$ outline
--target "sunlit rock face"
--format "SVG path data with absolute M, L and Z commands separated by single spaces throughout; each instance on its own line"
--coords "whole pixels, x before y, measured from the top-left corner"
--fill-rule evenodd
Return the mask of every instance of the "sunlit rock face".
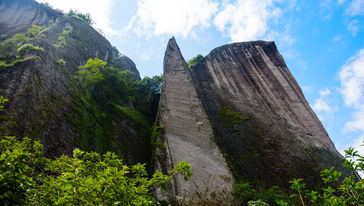
M 174 38 L 169 41 L 165 54 L 164 63 L 163 86 L 160 103 L 159 118 L 159 124 L 164 130 L 163 134 L 160 140 L 165 145 L 164 149 L 158 151 L 158 155 L 156 163 L 157 169 L 165 172 L 173 167 L 184 159 L 191 164 L 193 175 L 187 183 L 180 177 L 174 178 L 169 189 L 169 193 L 158 193 L 159 198 L 173 198 L 175 195 L 178 198 L 194 198 L 197 192 L 203 194 L 206 189 L 212 192 L 216 192 L 224 190 L 231 191 L 233 183 L 233 178 L 231 173 L 223 156 L 219 150 L 214 138 L 213 131 L 210 122 L 198 96 L 187 65 Z
M 278 51 L 274 42 L 255 41 L 253 42 L 235 43 L 219 47 L 211 51 L 202 62 L 192 68 L 193 79 L 204 107 L 214 127 L 216 136 L 219 140 L 219 144 L 227 154 L 227 160 L 233 167 L 234 176 L 239 179 L 246 179 L 253 182 L 261 182 L 268 186 L 277 185 L 287 188 L 289 179 L 301 177 L 311 185 L 320 184 L 320 170 L 334 166 L 340 170 L 343 159 L 334 146 L 326 131 L 306 100 L 301 89 L 287 67 L 284 60 Z M 227 126 L 222 114 L 223 108 L 230 108 L 233 112 L 237 112 L 248 118 L 244 123 Z

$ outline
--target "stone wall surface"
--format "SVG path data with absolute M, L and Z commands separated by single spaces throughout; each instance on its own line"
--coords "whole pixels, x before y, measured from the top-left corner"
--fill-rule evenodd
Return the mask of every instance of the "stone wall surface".
M 164 171 L 170 169 L 178 163 L 185 159 L 192 167 L 192 171 L 193 175 L 187 183 L 181 177 L 174 178 L 172 187 L 173 194 L 182 197 L 192 198 L 196 192 L 201 192 L 207 189 L 214 191 L 219 191 L 224 190 L 231 191 L 233 183 L 233 179 L 228 167 L 214 140 L 213 131 L 208 118 L 199 99 L 191 77 L 190 72 L 184 59 L 181 54 L 174 38 L 169 41 L 165 54 L 164 63 L 163 90 L 161 94 L 159 123 L 164 129 L 163 142 L 166 148 L 165 155 L 160 156 L 157 160 L 157 169 Z
M 228 160 L 234 167 L 233 171 L 236 178 L 261 181 L 268 185 L 276 185 L 288 187 L 288 181 L 293 178 L 302 177 L 311 184 L 319 183 L 321 170 L 334 166 L 340 170 L 343 158 L 335 148 L 326 131 L 306 100 L 297 82 L 288 69 L 283 58 L 279 53 L 274 42 L 256 41 L 252 42 L 235 43 L 219 47 L 211 51 L 205 58 L 203 62 L 192 68 L 192 73 L 203 105 L 215 127 L 216 134 L 221 141 L 220 145 L 228 155 Z M 220 111 L 226 107 L 231 107 L 235 111 L 249 118 L 243 124 L 234 126 L 235 130 L 224 127 Z
M 26 53 L 21 61 L 6 67 L 0 67 L 0 94 L 10 100 L 5 106 L 4 114 L 6 121 L 0 118 L 0 135 L 9 135 L 21 137 L 28 136 L 42 141 L 45 147 L 47 157 L 56 157 L 62 154 L 70 154 L 76 146 L 75 139 L 79 137 L 72 122 L 76 119 L 75 90 L 77 71 L 79 66 L 85 65 L 90 58 L 98 58 L 121 70 L 129 70 L 136 73 L 137 79 L 141 79 L 133 61 L 125 56 L 114 55 L 112 46 L 106 38 L 99 33 L 91 26 L 74 17 L 65 15 L 33 0 L 1 0 L 0 5 L 0 35 L 5 41 L 17 33 L 26 33 L 28 29 L 35 25 L 41 26 L 43 31 L 41 35 L 34 37 L 29 43 L 42 49 L 42 51 Z M 126 122 L 119 118 L 114 122 L 115 128 L 125 128 Z M 126 136 L 120 132 L 115 134 L 116 142 Z M 65 41 L 60 45 L 60 38 L 68 28 L 69 33 L 63 37 Z M 136 129 L 125 129 L 132 134 L 133 140 L 137 139 L 134 134 Z M 139 156 L 150 159 L 149 155 L 144 153 Z M 143 153 L 140 149 L 134 149 L 135 153 Z M 134 148 L 141 148 L 137 144 Z M 92 110 L 87 112 L 92 115 Z M 1 130 L 5 127 L 6 131 Z M 134 146 L 134 143 L 129 143 Z

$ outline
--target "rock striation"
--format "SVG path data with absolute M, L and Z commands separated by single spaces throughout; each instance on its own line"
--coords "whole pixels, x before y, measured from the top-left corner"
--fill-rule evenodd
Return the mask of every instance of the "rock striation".
M 254 41 L 250 42 L 235 43 L 219 47 L 211 51 L 201 63 L 191 68 L 195 84 L 200 98 L 212 124 L 221 149 L 225 151 L 227 160 L 232 167 L 235 178 L 252 182 L 262 182 L 267 186 L 278 185 L 288 189 L 288 180 L 300 177 L 312 185 L 320 184 L 320 171 L 335 165 L 336 169 L 341 170 L 342 157 L 335 148 L 326 131 L 306 100 L 297 82 L 288 69 L 283 58 L 279 53 L 274 42 Z M 248 118 L 242 123 L 227 126 L 224 117 L 227 108 Z
M 3 35 L 9 36 L 26 31 L 31 25 L 43 25 L 47 24 L 51 20 L 55 21 L 59 16 L 62 16 L 62 13 L 54 10 L 36 2 L 33 0 L 11 0 L 13 1 L 6 0 L 2 0 L 0 3 L 0 34 Z
M 177 44 L 174 38 L 169 40 L 164 59 L 164 66 L 163 85 L 160 102 L 159 117 L 159 124 L 164 130 L 163 134 L 160 140 L 165 146 L 163 150 L 159 153 L 156 163 L 156 169 L 166 172 L 184 159 L 191 164 L 193 176 L 186 183 L 181 176 L 173 179 L 169 192 L 169 197 L 165 194 L 159 193 L 159 198 L 172 198 L 177 195 L 177 198 L 193 198 L 197 193 L 208 195 L 212 192 L 218 192 L 223 190 L 228 191 L 232 191 L 233 178 L 224 158 L 215 142 L 212 128 L 209 120 L 198 97 L 190 72 Z M 203 192 L 210 191 L 206 194 Z
M 0 119 L 0 127 L 6 127 L 6 131 L 0 130 L 0 135 L 12 135 L 20 137 L 27 136 L 41 140 L 45 146 L 47 157 L 54 157 L 71 153 L 75 147 L 80 147 L 85 150 L 92 150 L 105 153 L 105 148 L 108 150 L 119 151 L 137 162 L 143 162 L 150 159 L 150 152 L 142 149 L 139 143 L 138 134 L 139 127 L 124 117 L 116 117 L 111 121 L 112 126 L 104 129 L 115 133 L 110 135 L 117 146 L 105 143 L 105 138 L 101 141 L 94 136 L 89 135 L 90 131 L 77 131 L 74 122 L 83 117 L 96 117 L 101 115 L 84 103 L 76 102 L 76 98 L 80 96 L 75 82 L 76 72 L 79 66 L 84 65 L 91 58 L 98 58 L 112 65 L 120 70 L 129 70 L 136 73 L 136 79 L 140 79 L 139 73 L 133 61 L 125 56 L 120 56 L 106 39 L 88 24 L 77 18 L 63 14 L 33 0 L 1 0 L 0 5 L 0 33 L 3 43 L 18 33 L 27 34 L 27 29 L 35 25 L 40 26 L 42 31 L 41 35 L 35 35 L 28 43 L 42 49 L 35 52 L 25 53 L 19 62 L 0 68 L 0 94 L 9 99 L 9 103 L 6 106 L 5 113 L 0 116 L 6 116 L 7 120 Z M 87 113 L 79 115 L 80 107 L 84 107 Z M 87 122 L 82 124 L 90 126 L 93 120 L 87 118 Z M 101 147 L 97 148 L 90 143 L 90 139 Z M 81 135 L 85 136 L 89 139 L 80 139 Z M 128 140 L 128 145 L 122 144 Z M 150 142 L 149 139 L 142 141 Z M 104 150 L 99 149 L 103 146 Z

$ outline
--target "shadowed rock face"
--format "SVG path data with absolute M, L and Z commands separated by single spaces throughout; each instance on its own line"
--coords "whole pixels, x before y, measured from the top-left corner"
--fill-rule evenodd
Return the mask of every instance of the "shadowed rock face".
M 202 103 L 213 125 L 221 147 L 227 154 L 227 161 L 233 165 L 233 171 L 235 178 L 253 181 L 261 181 L 268 186 L 277 185 L 287 188 L 289 179 L 302 177 L 311 185 L 320 183 L 320 170 L 334 166 L 340 170 L 342 161 L 342 157 L 335 148 L 326 131 L 306 100 L 299 86 L 287 67 L 284 60 L 273 42 L 256 41 L 231 44 L 216 48 L 207 55 L 202 63 L 193 67 L 192 72 Z M 233 125 L 234 129 L 228 128 L 222 117 L 222 109 L 227 107 L 249 118 L 243 124 Z
M 47 24 L 51 20 L 57 20 L 55 19 L 63 14 L 51 9 L 32 0 L 2 0 L 0 3 L 0 35 L 6 35 L 10 36 L 17 33 L 21 33 L 25 31 L 32 25 L 43 25 Z
M 0 127 L 8 126 L 6 132 L 0 129 L 0 135 L 12 135 L 20 137 L 27 136 L 40 139 L 45 146 L 47 157 L 53 157 L 71 153 L 76 145 L 75 141 L 80 135 L 72 123 L 76 118 L 77 106 L 74 100 L 75 88 L 75 72 L 91 58 L 97 58 L 110 63 L 120 70 L 129 70 L 135 72 L 140 80 L 139 73 L 131 59 L 125 56 L 120 57 L 113 55 L 111 44 L 101 35 L 90 26 L 76 18 L 63 16 L 64 15 L 32 0 L 1 0 L 0 5 L 0 34 L 4 38 L 11 38 L 14 33 L 25 33 L 33 24 L 45 27 L 43 36 L 35 37 L 30 43 L 45 50 L 36 53 L 25 54 L 25 60 L 4 68 L 0 68 L 0 94 L 9 99 L 5 109 L 5 114 L 0 115 L 8 117 L 7 121 L 0 120 Z M 121 117 L 115 118 L 112 124 L 115 132 L 114 137 L 116 144 L 123 141 L 127 132 L 133 141 L 128 145 L 131 149 L 129 156 L 136 161 L 149 160 L 149 153 L 142 150 L 138 144 L 137 127 Z M 66 37 L 66 43 L 61 46 L 55 46 L 66 27 L 72 31 Z M 91 109 L 88 113 L 95 116 L 100 114 L 93 114 Z M 62 59 L 64 64 L 59 63 Z
M 164 129 L 164 134 L 161 141 L 164 143 L 166 149 L 161 153 L 157 159 L 157 169 L 163 171 L 169 170 L 184 159 L 191 164 L 193 175 L 187 183 L 180 177 L 174 178 L 169 196 L 177 195 L 177 196 L 190 198 L 194 196 L 196 191 L 202 192 L 208 189 L 212 192 L 224 189 L 231 191 L 233 182 L 232 177 L 227 165 L 214 140 L 213 131 L 207 116 L 197 95 L 187 64 L 182 56 L 174 38 L 169 41 L 165 55 L 164 64 L 163 89 L 161 95 L 160 106 L 159 123 Z M 163 198 L 163 194 L 158 195 Z M 196 189 L 195 185 L 199 186 Z

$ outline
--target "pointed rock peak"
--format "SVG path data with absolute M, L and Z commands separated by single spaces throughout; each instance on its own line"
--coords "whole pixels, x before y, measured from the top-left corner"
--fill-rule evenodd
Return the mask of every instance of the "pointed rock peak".
M 181 55 L 182 57 L 182 55 L 179 48 L 177 43 L 174 37 L 172 37 L 168 42 L 166 51 L 166 55 L 169 52 L 176 52 L 180 54 L 178 55 Z
M 174 37 L 172 37 L 169 41 L 166 50 L 164 60 L 164 72 L 171 70 L 186 70 L 188 69 L 187 64 L 184 58 L 183 57 L 181 52 Z
M 171 36 L 173 37 L 169 39 L 168 45 L 173 44 L 177 45 L 176 41 L 174 36 Z

